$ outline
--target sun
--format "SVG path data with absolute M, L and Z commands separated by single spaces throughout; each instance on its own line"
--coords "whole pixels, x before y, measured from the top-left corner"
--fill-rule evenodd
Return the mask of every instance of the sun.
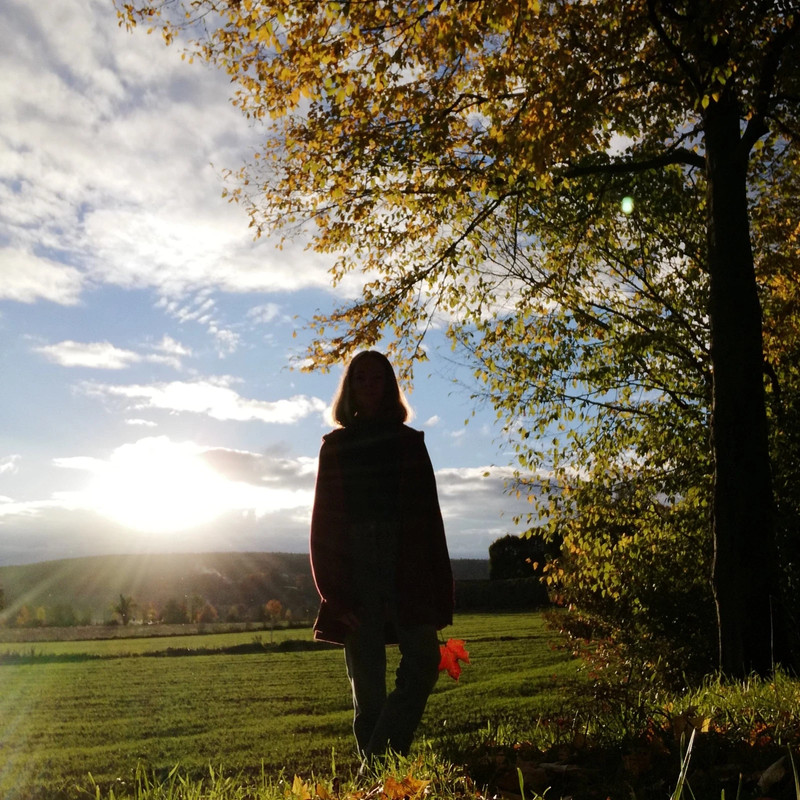
M 192 443 L 174 443 L 163 437 L 152 437 L 118 448 L 101 471 L 96 472 L 89 490 L 94 508 L 102 515 L 129 528 L 151 534 L 178 532 L 210 522 L 226 510 L 226 480 L 202 459 L 200 447 Z

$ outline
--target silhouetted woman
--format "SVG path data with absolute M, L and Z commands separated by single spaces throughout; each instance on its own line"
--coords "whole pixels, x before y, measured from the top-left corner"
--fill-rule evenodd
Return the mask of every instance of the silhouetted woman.
M 439 656 L 438 630 L 452 623 L 453 603 L 453 580 L 433 471 L 422 433 L 404 424 L 410 415 L 388 358 L 374 350 L 358 353 L 347 367 L 333 403 L 333 418 L 341 426 L 322 438 L 310 537 L 311 564 L 321 603 L 314 629 L 316 639 L 343 644 L 354 703 L 354 732 L 359 752 L 367 761 L 390 750 L 406 755 L 438 675 Z M 393 690 L 386 695 L 386 644 L 399 644 L 401 658 Z

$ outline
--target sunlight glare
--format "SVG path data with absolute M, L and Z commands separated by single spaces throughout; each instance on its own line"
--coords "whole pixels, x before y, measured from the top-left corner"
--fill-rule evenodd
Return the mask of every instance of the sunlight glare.
M 225 495 L 226 480 L 200 457 L 201 449 L 190 442 L 174 443 L 163 437 L 153 437 L 120 447 L 114 453 L 104 469 L 96 474 L 90 489 L 96 511 L 128 527 L 146 533 L 164 533 L 181 531 L 213 520 L 228 508 Z

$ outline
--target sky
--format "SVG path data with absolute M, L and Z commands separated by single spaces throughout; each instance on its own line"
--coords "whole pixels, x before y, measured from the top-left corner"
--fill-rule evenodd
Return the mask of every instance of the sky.
M 0 6 L 0 365 L 0 566 L 107 553 L 241 551 L 306 552 L 317 457 L 322 435 L 332 428 L 326 414 L 342 372 L 304 374 L 292 368 L 309 340 L 308 321 L 317 310 L 328 311 L 347 300 L 352 284 L 331 289 L 326 260 L 295 240 L 279 251 L 269 236 L 254 241 L 244 210 L 222 198 L 222 171 L 239 167 L 259 146 L 259 131 L 230 104 L 232 88 L 226 76 L 203 64 L 181 60 L 179 47 L 166 48 L 159 36 L 119 28 L 111 0 L 5 0 Z M 436 477 L 452 558 L 487 558 L 490 542 L 516 529 L 511 518 L 523 508 L 506 493 L 511 464 L 493 410 L 474 406 L 447 344 L 434 331 L 428 343 L 430 361 L 417 371 L 408 398 L 415 412 L 412 426 L 424 430 Z

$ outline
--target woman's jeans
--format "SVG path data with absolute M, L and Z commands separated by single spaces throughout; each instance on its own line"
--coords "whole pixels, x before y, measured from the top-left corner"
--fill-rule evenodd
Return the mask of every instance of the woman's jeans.
M 397 671 L 394 689 L 387 695 L 386 672 L 385 616 L 381 608 L 364 616 L 358 629 L 349 634 L 345 643 L 345 657 L 353 694 L 354 714 L 353 728 L 359 752 L 365 758 L 382 755 L 390 750 L 404 755 L 408 753 L 416 729 L 421 719 L 429 696 L 438 678 L 440 655 L 438 635 L 433 624 L 406 628 L 396 627 L 401 658 Z

